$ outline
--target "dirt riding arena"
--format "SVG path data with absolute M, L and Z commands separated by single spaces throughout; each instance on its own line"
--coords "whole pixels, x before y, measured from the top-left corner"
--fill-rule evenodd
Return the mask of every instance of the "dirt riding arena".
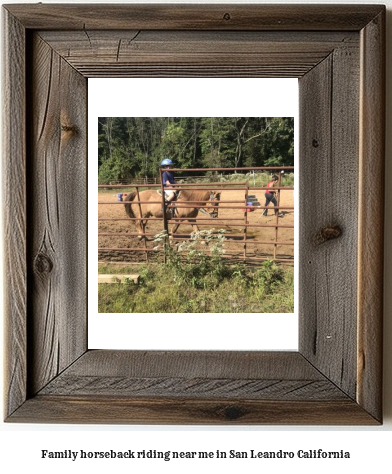
M 226 240 L 224 246 L 225 252 L 224 256 L 235 262 L 244 262 L 258 264 L 269 258 L 293 266 L 294 258 L 294 194 L 292 189 L 280 191 L 279 202 L 281 217 L 277 218 L 271 204 L 267 216 L 263 216 L 263 209 L 253 206 L 254 212 L 244 212 L 245 204 L 245 192 L 243 188 L 236 190 L 223 190 L 221 194 L 218 218 L 214 219 L 200 213 L 197 218 L 197 223 L 200 229 L 224 229 Z M 119 202 L 117 195 L 118 189 L 109 189 L 99 193 L 99 204 L 98 208 L 99 216 L 99 262 L 121 264 L 151 261 L 162 261 L 162 254 L 152 249 L 157 245 L 150 239 L 163 230 L 163 219 L 152 219 L 148 221 L 146 230 L 148 242 L 140 241 L 137 236 L 134 222 L 127 218 L 123 203 Z M 187 223 L 183 223 L 179 228 L 175 236 L 174 242 L 188 238 L 193 228 Z M 265 206 L 264 191 L 250 188 L 247 193 L 256 197 L 261 206 Z M 131 192 L 132 188 L 122 189 L 124 193 Z M 169 233 L 174 225 L 169 221 Z M 248 226 L 244 225 L 247 219 Z M 228 207 L 240 207 L 234 209 Z

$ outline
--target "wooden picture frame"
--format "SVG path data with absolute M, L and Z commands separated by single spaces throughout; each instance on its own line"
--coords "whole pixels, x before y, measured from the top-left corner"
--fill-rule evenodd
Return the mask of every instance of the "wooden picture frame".
M 5 420 L 10 422 L 75 423 L 369 425 L 382 423 L 382 332 L 384 120 L 385 108 L 385 7 L 380 5 L 81 5 L 3 5 L 4 37 L 4 181 L 6 372 Z M 300 98 L 300 165 L 299 352 L 183 352 L 87 350 L 87 77 L 299 77 Z

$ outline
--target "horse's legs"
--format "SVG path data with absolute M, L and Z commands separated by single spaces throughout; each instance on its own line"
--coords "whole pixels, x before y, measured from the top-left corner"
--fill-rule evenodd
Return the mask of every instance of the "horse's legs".
M 145 235 L 143 235 L 145 232 L 147 222 L 146 220 L 142 220 L 143 217 L 148 217 L 147 215 L 143 215 L 143 214 L 139 208 L 137 214 L 140 219 L 136 221 L 136 227 L 139 234 L 138 238 L 141 242 L 141 240 L 146 240 L 146 239 Z M 135 215 L 136 217 L 136 212 Z
M 177 224 L 175 224 L 172 229 L 172 235 L 174 235 L 178 229 L 180 225 L 179 223 Z
M 145 232 L 145 228 L 146 224 L 145 223 L 146 221 L 141 220 L 136 222 L 136 227 L 139 234 L 138 237 L 139 240 L 144 240 L 145 238 L 145 236 L 143 235 Z
M 199 227 L 195 224 L 196 220 L 194 219 L 189 219 L 188 221 L 192 226 L 193 230 L 197 232 L 199 231 Z M 173 226 L 171 234 L 174 235 L 177 231 L 180 225 L 180 223 L 178 223 Z
M 198 232 L 199 230 L 199 228 L 196 223 L 196 219 L 195 218 L 198 212 L 196 211 L 198 210 L 192 210 L 191 214 L 186 215 L 177 214 L 179 218 L 180 217 L 192 217 L 187 219 L 187 221 L 191 224 L 194 231 Z M 174 235 L 177 231 L 179 227 L 182 223 L 185 223 L 182 221 L 174 225 L 172 229 L 172 235 Z
M 145 221 L 141 221 L 141 224 L 142 234 L 145 234 L 146 227 L 147 221 L 143 220 Z M 142 240 L 147 240 L 147 237 L 144 235 L 141 236 Z
M 192 226 L 194 232 L 199 232 L 199 228 L 197 224 L 196 223 L 196 219 L 189 219 L 188 222 L 190 222 Z

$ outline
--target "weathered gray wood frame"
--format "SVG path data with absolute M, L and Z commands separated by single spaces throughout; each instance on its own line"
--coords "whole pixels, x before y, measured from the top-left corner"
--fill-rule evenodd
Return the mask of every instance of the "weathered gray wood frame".
M 382 422 L 382 377 L 383 179 L 384 145 L 385 6 L 371 5 L 73 5 L 18 5 L 3 7 L 4 35 L 4 136 L 5 322 L 6 326 L 5 419 L 10 422 L 87 423 L 274 424 L 378 424 Z M 138 77 L 269 77 L 298 77 L 300 86 L 300 331 L 299 352 L 163 352 L 87 350 L 87 189 L 87 77 Z

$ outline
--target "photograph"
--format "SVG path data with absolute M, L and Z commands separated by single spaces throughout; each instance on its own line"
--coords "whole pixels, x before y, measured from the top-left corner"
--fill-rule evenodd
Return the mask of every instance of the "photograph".
M 294 313 L 294 117 L 98 117 L 98 313 Z
M 1 467 L 40 472 L 135 471 L 181 472 L 290 470 L 294 472 L 386 472 L 392 428 L 391 311 L 391 167 L 390 86 L 391 2 L 330 0 L 326 2 L 264 1 L 207 3 L 140 1 L 108 4 L 108 0 L 35 3 L 18 0 L 3 7 L 1 207 L 3 284 L 0 293 L 3 304 L 3 418 L 0 431 Z

